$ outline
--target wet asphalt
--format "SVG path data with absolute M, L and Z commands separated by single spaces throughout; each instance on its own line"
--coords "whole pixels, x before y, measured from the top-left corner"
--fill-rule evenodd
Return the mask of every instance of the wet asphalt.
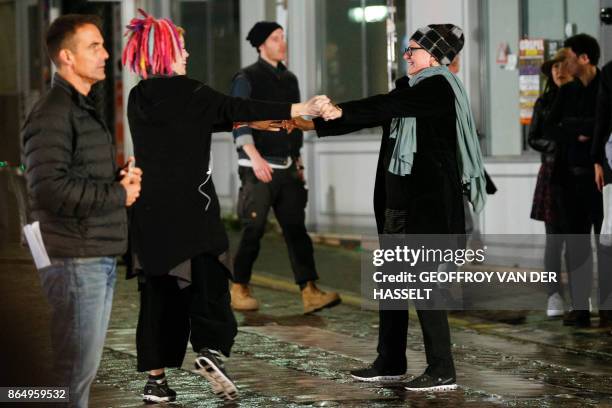
M 406 392 L 401 383 L 392 384 L 360 383 L 353 381 L 347 371 L 368 365 L 376 357 L 377 313 L 358 307 L 360 254 L 358 249 L 315 245 L 316 260 L 323 287 L 343 292 L 348 302 L 312 315 L 303 315 L 301 301 L 294 284 L 282 237 L 270 232 L 264 240 L 256 269 L 254 293 L 261 303 L 259 312 L 236 313 L 239 329 L 232 355 L 226 362 L 227 370 L 239 386 L 240 400 L 227 404 L 215 398 L 205 380 L 192 372 L 194 353 L 190 349 L 182 368 L 168 371 L 169 385 L 178 392 L 178 401 L 169 406 L 196 407 L 237 406 L 246 407 L 490 407 L 612 407 L 612 338 L 607 329 L 579 329 L 564 327 L 559 320 L 547 320 L 541 311 L 522 313 L 516 318 L 498 313 L 451 314 L 453 350 L 460 387 L 455 391 L 435 394 Z M 26 253 L 14 246 L 0 252 L 0 303 L 2 364 L 0 385 L 47 385 L 50 359 L 48 309 L 41 292 L 37 274 Z M 138 313 L 138 295 L 135 281 L 122 279 L 124 270 L 120 267 L 112 314 L 103 356 L 90 400 L 90 407 L 143 407 L 140 396 L 147 375 L 136 372 L 135 331 Z M 411 319 L 408 340 L 408 377 L 419 374 L 426 368 L 420 330 L 417 319 Z M 236 247 L 240 235 L 231 232 L 232 247 Z

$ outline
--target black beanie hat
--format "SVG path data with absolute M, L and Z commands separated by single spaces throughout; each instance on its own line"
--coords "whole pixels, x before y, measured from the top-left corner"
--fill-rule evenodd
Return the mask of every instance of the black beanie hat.
M 252 45 L 253 47 L 257 48 L 266 41 L 266 40 L 272 32 L 279 28 L 283 29 L 282 26 L 275 22 L 260 21 L 256 23 L 251 29 L 248 34 L 246 38 Z
M 449 65 L 463 47 L 464 43 L 464 35 L 462 30 L 458 27 L 452 24 L 431 24 L 427 26 L 417 29 L 410 39 L 416 42 L 432 55 L 440 64 Z

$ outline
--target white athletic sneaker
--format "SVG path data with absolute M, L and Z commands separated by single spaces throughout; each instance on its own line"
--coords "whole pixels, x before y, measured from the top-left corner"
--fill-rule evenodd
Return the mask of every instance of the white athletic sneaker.
M 219 397 L 226 400 L 235 400 L 238 396 L 238 391 L 236 386 L 225 370 L 221 355 L 218 351 L 210 349 L 202 349 L 195 360 L 195 366 L 196 372 L 203 376 L 211 385 L 213 392 Z
M 564 304 L 564 300 L 558 292 L 555 292 L 554 294 L 548 297 L 547 310 L 546 314 L 548 318 L 556 317 L 562 317 L 565 311 Z

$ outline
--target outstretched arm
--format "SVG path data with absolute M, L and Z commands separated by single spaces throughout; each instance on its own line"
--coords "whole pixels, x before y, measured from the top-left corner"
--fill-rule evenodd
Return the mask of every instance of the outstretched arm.
M 357 125 L 366 126 L 373 123 L 385 122 L 397 117 L 436 117 L 454 113 L 454 92 L 446 79 L 440 76 L 435 76 L 424 80 L 417 85 L 386 94 L 382 94 L 358 100 L 342 103 L 337 106 L 329 104 L 322 109 L 321 116 L 327 120 L 343 118 L 346 125 Z
M 203 85 L 195 91 L 194 102 L 199 106 L 203 114 L 209 117 L 213 124 L 220 124 L 232 122 L 248 122 L 262 120 L 276 120 L 289 119 L 294 116 L 307 115 L 318 116 L 322 106 L 329 102 L 329 98 L 325 96 L 316 96 L 305 102 L 299 103 L 282 103 L 252 100 L 228 96 L 218 92 L 207 86 Z

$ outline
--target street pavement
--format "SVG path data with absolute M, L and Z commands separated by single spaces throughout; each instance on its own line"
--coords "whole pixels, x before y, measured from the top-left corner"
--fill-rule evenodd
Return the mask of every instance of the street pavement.
M 215 398 L 205 380 L 192 372 L 194 353 L 190 349 L 181 369 L 168 370 L 169 385 L 178 392 L 178 401 L 170 406 L 193 407 L 239 406 L 244 407 L 499 407 L 612 407 L 612 338 L 605 330 L 593 329 L 576 330 L 562 326 L 560 320 L 546 320 L 541 312 L 530 312 L 522 324 L 502 324 L 485 315 L 462 314 L 450 316 L 454 354 L 460 387 L 456 391 L 434 394 L 404 391 L 401 383 L 385 385 L 354 382 L 348 371 L 369 364 L 376 356 L 377 313 L 360 309 L 358 301 L 360 255 L 357 250 L 319 245 L 315 246 L 316 259 L 323 287 L 341 290 L 347 302 L 313 315 L 303 315 L 298 290 L 293 283 L 285 248 L 280 237 L 272 233 L 266 236 L 256 268 L 254 293 L 262 304 L 258 312 L 236 313 L 239 329 L 232 355 L 226 362 L 227 369 L 239 386 L 240 400 L 227 404 Z M 43 385 L 49 371 L 48 310 L 41 292 L 37 274 L 25 252 L 14 247 L 0 253 L 0 303 L 2 335 L 2 373 L 0 385 Z M 138 407 L 144 405 L 139 398 L 147 375 L 136 372 L 135 331 L 138 313 L 138 296 L 136 282 L 123 280 L 124 269 L 120 268 L 111 320 L 104 352 L 90 401 L 90 407 Z M 408 341 L 409 376 L 420 374 L 426 368 L 420 330 L 412 313 Z M 230 233 L 233 249 L 238 239 L 238 233 Z

